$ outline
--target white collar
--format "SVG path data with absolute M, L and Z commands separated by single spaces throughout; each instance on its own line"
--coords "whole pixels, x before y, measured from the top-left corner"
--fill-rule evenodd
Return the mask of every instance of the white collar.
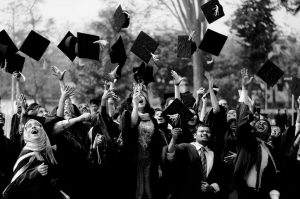
M 201 144 L 197 142 L 192 142 L 191 144 L 196 147 L 197 152 L 198 151 L 203 147 L 207 150 L 205 151 L 211 151 L 208 147 L 208 146 L 205 147 Z

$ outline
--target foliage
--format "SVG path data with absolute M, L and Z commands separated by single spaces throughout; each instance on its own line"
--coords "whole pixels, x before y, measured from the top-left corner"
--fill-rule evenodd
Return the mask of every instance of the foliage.
M 300 10 L 300 0 L 281 0 L 282 5 L 290 12 L 294 14 L 297 14 Z

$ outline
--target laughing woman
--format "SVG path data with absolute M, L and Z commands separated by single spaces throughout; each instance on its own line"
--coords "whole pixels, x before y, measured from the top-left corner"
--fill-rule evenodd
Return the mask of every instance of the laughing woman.
M 134 92 L 132 98 L 132 104 L 133 108 L 131 113 L 128 111 L 124 111 L 122 115 L 122 121 L 121 123 L 123 136 L 125 164 L 125 174 L 124 179 L 126 179 L 125 187 L 126 193 L 130 194 L 125 198 L 147 199 L 156 198 L 157 191 L 158 171 L 160 160 L 162 147 L 165 145 L 164 141 L 160 135 L 158 125 L 154 117 L 154 111 L 147 100 L 147 92 L 144 86 L 139 86 L 134 89 Z
M 8 199 L 16 199 L 20 198 L 25 199 L 51 199 L 59 197 L 59 191 L 56 187 L 56 183 L 55 172 L 57 163 L 54 157 L 50 142 L 46 133 L 41 123 L 34 119 L 30 119 L 25 125 L 24 130 L 24 137 L 25 145 L 21 152 L 19 157 L 13 169 L 13 175 L 9 185 L 7 187 L 3 193 L 3 198 Z

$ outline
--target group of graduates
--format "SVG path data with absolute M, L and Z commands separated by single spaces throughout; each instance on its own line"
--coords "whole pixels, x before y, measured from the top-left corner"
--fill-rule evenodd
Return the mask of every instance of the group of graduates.
M 174 82 L 174 96 L 170 96 L 160 108 L 154 108 L 149 104 L 147 86 L 141 81 L 134 84 L 132 93 L 117 106 L 119 99 L 115 91 L 116 81 L 106 83 L 101 99 L 91 100 L 89 106 L 85 104 L 76 105 L 71 102 L 76 89 L 64 83 L 64 73 L 56 67 L 51 67 L 61 87 L 61 95 L 58 106 L 49 113 L 37 103 L 27 104 L 24 95 L 18 93 L 17 106 L 17 113 L 13 116 L 9 138 L 4 136 L 3 128 L 5 121 L 3 114 L 0 115 L 0 159 L 0 190 L 4 199 L 48 199 L 105 198 L 158 199 L 205 199 L 216 198 L 245 199 L 292 198 L 298 195 L 300 171 L 300 113 L 300 107 L 298 111 L 296 125 L 283 129 L 270 125 L 268 118 L 259 114 L 254 102 L 248 96 L 248 86 L 252 80 L 244 68 L 241 72 L 241 93 L 236 109 L 230 109 L 225 100 L 218 100 L 213 77 L 208 73 L 204 74 L 208 81 L 208 89 L 200 88 L 195 99 L 187 88 L 187 79 L 171 71 Z M 211 109 L 207 109 L 209 100 L 211 104 Z M 14 74 L 18 81 L 20 74 Z

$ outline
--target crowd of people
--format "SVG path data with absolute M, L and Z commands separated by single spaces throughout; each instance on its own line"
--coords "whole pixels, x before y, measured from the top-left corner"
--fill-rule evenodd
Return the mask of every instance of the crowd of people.
M 85 104 L 75 105 L 72 100 L 77 90 L 64 82 L 64 73 L 58 67 L 51 67 L 61 89 L 61 95 L 57 107 L 50 112 L 37 103 L 27 104 L 25 96 L 17 91 L 17 111 L 11 119 L 11 132 L 5 134 L 3 128 L 5 121 L 3 113 L 0 113 L 0 189 L 2 199 L 48 199 L 105 198 L 158 199 L 267 199 L 290 199 L 298 195 L 300 171 L 300 106 L 297 110 L 296 126 L 288 126 L 281 123 L 271 125 L 266 115 L 261 115 L 257 110 L 254 102 L 248 95 L 248 88 L 252 80 L 244 68 L 241 72 L 241 90 L 237 108 L 229 108 L 225 99 L 218 99 L 218 91 L 214 84 L 214 79 L 209 73 L 205 73 L 208 83 L 208 89 L 198 88 L 196 99 L 187 88 L 187 79 L 178 75 L 175 71 L 171 72 L 174 82 L 174 95 L 168 97 L 160 107 L 151 107 L 148 98 L 148 89 L 142 80 L 134 84 L 131 94 L 125 99 L 120 100 L 115 91 L 115 81 L 105 83 L 104 91 L 101 98 L 92 100 Z M 15 78 L 19 81 L 19 73 L 14 73 Z

